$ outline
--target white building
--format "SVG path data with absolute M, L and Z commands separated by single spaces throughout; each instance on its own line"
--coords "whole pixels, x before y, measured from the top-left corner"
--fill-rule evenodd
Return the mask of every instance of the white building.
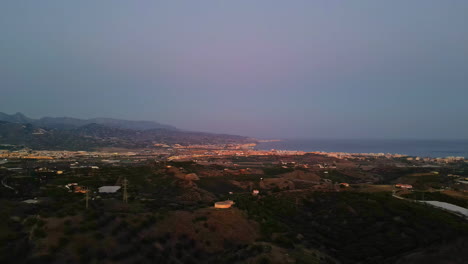
M 122 187 L 120 186 L 101 186 L 103 187 L 99 187 L 98 190 L 99 193 L 115 193 Z

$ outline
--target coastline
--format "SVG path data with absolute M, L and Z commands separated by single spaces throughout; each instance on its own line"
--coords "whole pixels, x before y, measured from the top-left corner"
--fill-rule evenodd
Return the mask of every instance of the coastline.
M 280 142 L 285 140 L 278 139 L 274 139 L 264 140 L 257 139 L 257 142 L 260 143 L 276 142 Z
M 358 139 L 282 139 L 278 140 L 259 141 L 253 149 L 260 150 L 269 150 L 273 149 L 278 150 L 331 153 L 356 154 L 384 155 L 387 154 L 409 157 L 434 158 L 462 157 L 468 159 L 468 140 L 416 140 L 398 139 L 380 140 L 372 139 L 368 140 Z

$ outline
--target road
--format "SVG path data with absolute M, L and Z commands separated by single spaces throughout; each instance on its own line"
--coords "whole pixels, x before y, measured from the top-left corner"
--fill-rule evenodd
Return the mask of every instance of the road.
M 14 193 L 17 193 L 17 190 L 7 184 L 6 181 L 8 177 L 9 176 L 6 176 L 2 178 L 1 183 L 5 188 L 8 188 L 16 192 Z
M 397 192 L 393 190 L 392 196 L 395 198 L 408 201 L 420 203 L 431 206 L 431 207 L 443 210 L 459 216 L 464 218 L 468 220 L 468 209 L 459 206 L 444 202 L 436 201 L 429 201 L 415 200 L 399 196 Z

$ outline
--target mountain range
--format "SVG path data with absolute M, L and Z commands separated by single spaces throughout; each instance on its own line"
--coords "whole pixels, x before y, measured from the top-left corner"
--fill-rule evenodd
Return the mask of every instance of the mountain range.
M 10 115 L 0 112 L 0 121 L 4 121 L 14 123 L 29 123 L 36 126 L 48 128 L 71 129 L 94 123 L 111 127 L 117 128 L 139 130 L 161 129 L 176 130 L 173 126 L 161 124 L 153 121 L 139 121 L 125 120 L 109 118 L 102 118 L 82 119 L 67 117 L 45 117 L 38 119 L 34 119 L 30 118 L 19 112 L 15 114 Z
M 38 119 L 32 119 L 19 112 L 11 115 L 0 112 L 0 144 L 18 145 L 34 149 L 61 150 L 91 150 L 103 147 L 140 148 L 150 147 L 157 143 L 172 144 L 225 144 L 254 142 L 249 138 L 240 136 L 199 132 L 185 131 L 172 126 L 150 121 L 136 121 L 107 118 L 82 119 L 66 117 L 45 117 Z

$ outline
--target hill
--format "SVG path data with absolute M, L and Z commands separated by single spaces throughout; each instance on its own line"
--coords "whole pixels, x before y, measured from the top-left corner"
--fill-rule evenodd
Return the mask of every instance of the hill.
M 29 123 L 33 121 L 34 120 L 27 117 L 21 113 L 18 112 L 18 113 L 10 115 L 0 112 L 0 121 L 4 121 L 14 123 Z
M 172 144 L 224 144 L 253 142 L 250 138 L 240 136 L 208 133 L 185 131 L 169 126 L 150 121 L 133 121 L 105 118 L 90 119 L 86 120 L 66 117 L 60 118 L 53 118 L 47 117 L 39 119 L 31 119 L 19 113 L 12 115 L 0 113 L 0 144 L 6 144 L 19 145 L 40 150 L 91 150 L 103 147 L 138 148 L 150 147 L 157 143 Z
M 0 121 L 4 121 L 14 123 L 29 123 L 40 127 L 64 129 L 70 129 L 94 123 L 116 128 L 139 130 L 161 129 L 174 130 L 178 129 L 169 125 L 161 124 L 157 122 L 151 121 L 136 121 L 119 119 L 107 118 L 101 118 L 83 119 L 67 117 L 45 117 L 38 119 L 27 118 L 24 114 L 20 113 L 9 115 L 5 113 L 0 112 Z

